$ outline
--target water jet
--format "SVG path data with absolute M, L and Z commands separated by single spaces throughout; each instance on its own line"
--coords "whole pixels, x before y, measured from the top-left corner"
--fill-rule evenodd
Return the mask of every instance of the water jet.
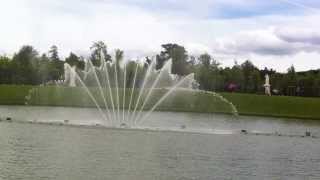
M 134 62 L 120 64 L 116 61 L 110 62 L 102 62 L 100 66 L 95 66 L 89 59 L 85 64 L 84 70 L 79 69 L 66 63 L 64 66 L 65 74 L 64 80 L 59 81 L 54 91 L 46 92 L 45 86 L 31 89 L 25 99 L 27 105 L 48 104 L 52 102 L 47 102 L 43 103 L 41 97 L 44 99 L 49 95 L 58 99 L 51 99 L 54 105 L 63 106 L 71 106 L 96 107 L 102 120 L 101 126 L 120 128 L 139 127 L 157 110 L 174 111 L 179 110 L 179 108 L 175 108 L 176 102 L 182 102 L 181 109 L 186 108 L 192 111 L 200 105 L 195 105 L 190 101 L 198 102 L 199 96 L 209 96 L 224 105 L 232 115 L 237 115 L 236 107 L 230 102 L 222 96 L 214 92 L 205 91 L 198 89 L 199 85 L 196 81 L 192 73 L 187 75 L 181 76 L 171 73 L 172 69 L 172 60 L 166 61 L 160 70 L 156 68 L 156 59 L 152 57 L 152 61 L 149 64 Z M 62 120 L 66 125 L 70 120 Z M 179 128 L 186 129 L 185 124 Z M 70 101 L 65 99 L 70 98 Z

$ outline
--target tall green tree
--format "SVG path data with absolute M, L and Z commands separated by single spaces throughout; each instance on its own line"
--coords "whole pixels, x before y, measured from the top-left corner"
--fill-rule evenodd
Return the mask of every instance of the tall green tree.
M 196 76 L 195 76 L 200 85 L 200 89 L 211 91 L 222 91 L 224 87 L 225 83 L 224 84 L 224 79 L 221 72 L 220 65 L 217 61 L 212 58 L 210 54 L 204 53 L 199 56 L 198 61 L 201 63 L 198 65 L 198 69 L 196 72 Z
M 79 69 L 83 70 L 85 65 L 85 63 L 82 57 L 78 57 L 77 55 L 72 52 L 71 52 L 67 58 L 66 57 L 65 62 L 69 64 L 71 66 L 75 66 Z
M 230 84 L 233 84 L 237 86 L 237 91 L 241 91 L 244 83 L 244 75 L 242 69 L 242 68 L 235 60 L 233 67 L 231 68 L 228 67 L 224 69 L 222 75 L 223 73 L 225 84 L 226 86 Z
M 254 84 L 253 86 L 252 76 L 254 71 L 258 69 L 253 65 L 254 64 L 250 61 L 249 60 L 245 61 L 242 65 L 241 63 L 241 67 L 243 72 L 244 79 L 242 89 L 243 87 L 244 92 L 247 92 L 252 91 Z
M 0 84 L 11 84 L 11 77 L 13 73 L 13 72 L 10 67 L 10 61 L 11 61 L 9 57 L 4 56 L 0 56 Z
M 108 53 L 107 49 L 107 45 L 102 41 L 97 41 L 96 43 L 95 41 L 91 47 L 90 46 L 91 52 L 90 60 L 91 60 L 93 65 L 95 66 L 99 66 L 101 65 L 101 61 L 103 60 L 107 62 L 108 61 L 112 61 L 111 57 Z
M 13 57 L 12 63 L 12 67 L 16 72 L 13 76 L 13 83 L 18 84 L 37 84 L 38 80 L 37 71 L 36 72 L 38 57 L 38 53 L 33 47 L 29 45 L 25 45 L 20 49 L 18 53 L 16 53 Z
M 52 45 L 50 48 L 49 52 L 49 56 L 52 61 L 59 61 L 60 59 L 59 58 L 58 51 L 58 47 L 56 45 Z
M 184 47 L 177 44 L 166 44 L 162 45 L 162 47 L 164 50 L 160 52 L 160 55 L 158 55 L 156 60 L 157 62 L 156 67 L 157 69 L 161 69 L 167 60 L 172 59 L 172 72 L 173 74 L 182 75 L 186 75 L 189 73 L 188 68 L 188 61 L 187 63 L 188 57 L 187 52 Z
M 64 65 L 63 67 L 64 62 L 60 60 L 58 51 L 58 47 L 55 45 L 54 45 L 50 47 L 49 52 L 50 65 L 49 72 L 49 76 L 50 76 L 52 80 L 57 80 L 61 79 L 64 73 Z
M 288 67 L 287 74 L 287 79 L 289 80 L 289 84 L 292 85 L 294 85 L 295 87 L 297 80 L 297 75 L 295 69 L 296 68 L 292 65 L 289 69 Z
M 264 84 L 261 78 L 260 71 L 258 69 L 254 69 L 251 75 L 251 78 L 250 78 L 252 86 L 251 84 L 251 92 L 256 93 L 260 91 L 261 89 L 262 91 L 263 84 Z
M 210 64 L 211 66 L 211 61 L 212 59 L 210 55 L 206 53 L 201 55 L 200 54 L 199 60 L 203 66 L 209 68 Z
M 45 54 L 43 54 L 40 58 L 40 60 L 38 66 L 38 71 L 40 83 L 44 84 L 49 81 L 53 79 L 50 75 L 51 73 L 50 74 L 51 69 L 51 65 L 50 58 Z

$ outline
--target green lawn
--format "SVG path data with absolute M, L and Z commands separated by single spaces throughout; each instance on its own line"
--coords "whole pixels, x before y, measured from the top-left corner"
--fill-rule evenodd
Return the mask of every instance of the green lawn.
M 235 105 L 240 115 L 251 115 L 268 116 L 294 118 L 309 119 L 320 119 L 320 98 L 307 98 L 297 97 L 275 96 L 270 97 L 261 95 L 230 93 L 222 93 L 220 94 Z M 46 87 L 22 86 L 16 86 L 0 85 L 0 104 L 5 105 L 22 105 L 26 102 L 25 97 L 31 94 L 31 99 L 28 101 L 29 105 L 71 106 L 82 107 L 95 107 L 95 104 L 87 93 L 83 88 L 73 88 L 48 86 Z M 214 96 L 210 93 L 206 93 L 202 92 L 198 93 L 186 91 L 180 91 L 172 94 L 156 109 L 159 110 L 180 111 L 191 112 L 198 112 L 209 113 L 213 112 L 222 113 L 232 113 L 232 109 L 230 105 L 218 97 Z M 154 91 L 148 102 L 144 107 L 144 109 L 150 109 L 159 99 L 163 95 L 167 92 L 167 90 L 159 89 Z M 91 88 L 90 90 L 96 99 L 99 106 L 104 107 L 106 103 L 102 100 L 100 90 L 97 88 Z M 103 93 L 107 100 L 106 102 L 108 107 L 112 109 L 112 99 L 117 108 L 117 98 L 110 99 L 109 92 L 103 89 Z M 129 107 L 129 101 L 131 93 L 131 89 L 126 89 L 126 101 L 124 105 L 125 109 Z M 120 109 L 123 105 L 123 90 L 119 89 L 119 103 Z M 132 104 L 137 101 L 138 91 L 134 91 L 133 102 Z M 116 92 L 113 88 L 114 97 L 116 97 Z M 138 107 L 142 106 L 141 100 Z M 34 89 L 32 93 L 28 93 L 32 89 Z M 142 99 L 146 97 L 145 93 Z
M 30 89 L 32 89 L 33 86 L 14 85 L 0 85 L 0 104 L 5 105 L 23 105 L 25 101 L 25 96 L 27 96 Z
M 320 98 L 291 97 L 287 96 L 274 96 L 268 97 L 270 96 L 248 94 L 230 93 L 221 93 L 224 97 L 235 104 L 240 114 L 245 115 L 273 116 L 278 117 L 298 118 L 309 119 L 320 119 Z

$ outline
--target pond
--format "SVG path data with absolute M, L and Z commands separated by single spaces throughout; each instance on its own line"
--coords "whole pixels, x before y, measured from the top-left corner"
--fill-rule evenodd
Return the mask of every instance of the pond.
M 239 130 L 245 129 L 251 132 L 262 132 L 271 133 L 278 132 L 283 134 L 302 135 L 307 131 L 318 137 L 320 136 L 320 121 L 257 117 L 242 117 L 236 118 L 224 115 L 164 112 L 156 112 L 140 126 L 151 130 L 110 129 L 97 127 L 94 125 L 102 123 L 96 109 L 50 107 L 0 106 L 0 118 L 12 117 L 12 122 L 2 121 L 0 125 L 0 179 L 75 179 L 79 180 L 98 179 L 240 179 L 320 179 L 320 139 L 316 138 L 280 136 L 260 136 L 239 134 Z M 63 126 L 35 123 L 22 123 L 30 120 L 41 122 L 62 122 L 66 120 L 74 126 Z M 181 130 L 182 125 L 186 128 Z M 77 125 L 87 125 L 86 127 Z

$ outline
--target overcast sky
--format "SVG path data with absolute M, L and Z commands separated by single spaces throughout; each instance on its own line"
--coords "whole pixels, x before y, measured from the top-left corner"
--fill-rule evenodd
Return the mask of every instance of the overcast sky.
M 71 51 L 83 55 L 88 54 L 89 48 L 93 41 L 102 40 L 106 42 L 110 50 L 117 48 L 124 49 L 128 58 L 139 57 L 155 54 L 161 50 L 160 45 L 169 42 L 183 44 L 191 55 L 206 52 L 211 54 L 225 66 L 232 65 L 235 59 L 240 63 L 246 59 L 253 61 L 258 67 L 262 68 L 266 66 L 284 72 L 292 63 L 297 70 L 316 69 L 320 68 L 320 0 L 314 0 L 170 0 L 2 0 L 0 8 L 0 54 L 6 54 L 11 55 L 23 45 L 28 44 L 32 45 L 42 53 L 47 52 L 49 47 L 54 44 L 59 47 L 61 56 L 67 56 Z

